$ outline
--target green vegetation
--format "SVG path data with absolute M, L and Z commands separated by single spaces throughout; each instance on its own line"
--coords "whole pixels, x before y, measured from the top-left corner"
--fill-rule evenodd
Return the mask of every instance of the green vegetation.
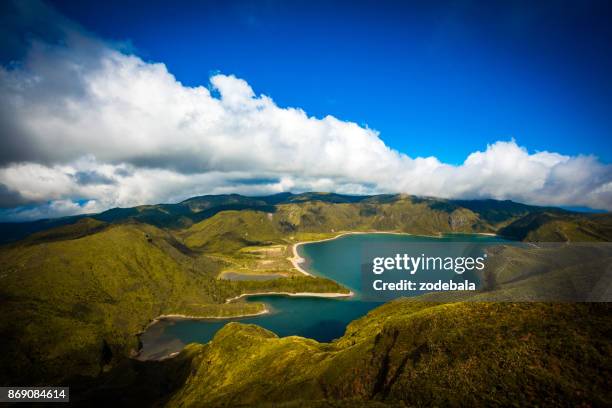
M 401 299 L 385 304 L 350 324 L 344 336 L 329 344 L 293 336 L 282 338 L 258 326 L 235 323 L 228 324 L 206 345 L 191 344 L 175 358 L 157 363 L 154 375 L 148 366 L 134 361 L 104 376 L 102 381 L 82 395 L 85 400 L 114 401 L 117 397 L 169 406 L 200 407 L 270 406 L 293 407 L 334 406 L 338 407 L 375 406 L 608 406 L 612 401 L 608 380 L 611 374 L 610 357 L 612 349 L 609 339 L 612 328 L 609 303 L 519 303 L 494 302 L 509 286 L 528 291 L 538 273 L 523 277 L 518 267 L 515 272 L 499 278 L 497 289 L 475 295 L 455 294 L 455 300 L 439 303 L 449 294 L 431 294 L 421 298 Z M 587 274 L 583 278 L 597 280 L 600 276 Z M 563 272 L 568 279 L 574 271 L 567 270 Z M 539 276 L 546 276 L 550 271 L 540 270 Z
M 582 257 L 593 256 L 600 265 L 609 265 L 612 255 L 611 248 L 585 244 L 577 247 L 561 246 L 554 248 L 502 248 L 497 260 L 519 259 L 519 263 L 512 268 L 501 271 L 494 288 L 476 295 L 456 294 L 450 303 L 438 303 L 449 294 L 430 294 L 420 298 L 402 299 L 383 305 L 350 325 L 342 338 L 328 344 L 297 337 L 279 338 L 271 332 L 253 325 L 234 323 L 226 325 L 208 345 L 191 345 L 176 358 L 190 367 L 183 385 L 177 387 L 168 401 L 168 406 L 308 406 L 327 403 L 338 407 L 374 403 L 413 406 L 535 406 L 608 406 L 612 401 L 608 380 L 611 373 L 610 358 L 612 351 L 609 336 L 612 331 L 609 303 L 499 303 L 511 291 L 522 292 L 540 288 L 545 279 L 534 285 L 534 279 L 556 275 L 544 290 L 559 289 L 561 280 L 592 285 L 602 278 L 602 268 L 588 268 L 576 276 Z M 555 261 L 569 266 L 561 270 L 555 269 Z M 529 256 L 516 258 L 517 251 L 529 252 Z M 239 354 L 241 359 L 230 358 Z
M 262 281 L 237 281 L 228 280 L 218 281 L 217 284 L 227 298 L 238 296 L 241 294 L 253 294 L 265 292 L 280 292 L 297 293 L 301 292 L 318 293 L 350 293 L 347 289 L 342 287 L 332 280 L 307 276 L 292 276 L 294 277 Z
M 0 295 L 3 318 L 0 322 L 0 335 L 2 343 L 0 382 L 6 384 L 57 382 L 74 375 L 95 376 L 134 353 L 139 348 L 136 335 L 156 316 L 170 314 L 182 314 L 192 316 L 232 316 L 257 313 L 264 309 L 263 304 L 241 302 L 226 304 L 226 299 L 245 293 L 273 291 L 294 292 L 347 292 L 344 288 L 329 280 L 302 276 L 266 281 L 228 281 L 215 279 L 225 264 L 217 258 L 192 251 L 167 232 L 150 225 L 134 223 L 105 226 L 98 222 L 83 220 L 76 224 L 36 234 L 22 242 L 7 246 L 0 251 L 1 275 Z
M 612 216 L 609 214 L 591 214 L 587 215 L 579 214 L 563 214 L 548 212 L 541 212 L 527 215 L 513 222 L 500 230 L 499 234 L 518 240 L 533 242 L 577 242 L 608 241 L 612 240 Z
M 0 247 L 0 345 L 0 383 L 5 384 L 37 384 L 70 383 L 84 401 L 122 401 L 192 406 L 227 406 L 250 405 L 266 401 L 275 406 L 328 406 L 376 406 L 403 401 L 410 405 L 562 405 L 564 400 L 570 405 L 608 405 L 612 403 L 605 379 L 610 375 L 610 310 L 606 304 L 548 304 L 470 303 L 461 295 L 428 296 L 424 300 L 453 302 L 446 304 L 409 300 L 390 302 L 350 325 L 344 337 L 328 345 L 297 337 L 279 338 L 260 327 L 230 323 L 208 345 L 191 345 L 174 360 L 144 363 L 128 359 L 138 350 L 137 334 L 159 315 L 232 316 L 262 312 L 264 305 L 240 300 L 226 304 L 226 299 L 245 293 L 276 292 L 348 292 L 333 281 L 301 275 L 290 263 L 295 242 L 333 237 L 342 231 L 393 231 L 432 235 L 449 232 L 497 232 L 521 241 L 609 241 L 612 236 L 612 218 L 609 214 L 587 215 L 508 202 L 442 200 L 401 195 L 361 196 L 309 193 L 250 198 L 234 195 L 197 197 L 180 203 L 110 210 L 100 214 L 0 226 L 3 241 L 11 242 Z M 562 254 L 533 249 L 505 248 L 498 259 L 521 259 L 484 277 L 488 290 L 471 300 L 496 301 L 523 293 L 533 297 L 535 288 L 556 293 L 569 280 L 578 283 L 595 279 L 585 265 L 569 246 Z M 218 279 L 225 272 L 280 275 L 279 279 L 254 281 Z M 540 263 L 562 256 L 564 268 L 545 270 Z M 595 262 L 610 262 L 595 248 L 588 256 Z M 562 295 L 570 299 L 576 294 L 570 291 Z
M 407 232 L 436 234 L 442 232 L 494 232 L 524 217 L 543 213 L 576 221 L 592 220 L 596 223 L 604 222 L 610 225 L 608 214 L 600 215 L 579 214 L 555 208 L 531 206 L 510 201 L 484 200 L 448 200 L 401 195 L 354 196 L 324 193 L 308 193 L 300 194 L 282 193 L 277 195 L 258 197 L 246 197 L 235 194 L 195 197 L 176 204 L 149 205 L 132 208 L 118 208 L 87 216 L 107 223 L 116 223 L 130 220 L 179 231 L 227 211 L 256 211 L 273 214 L 286 205 L 286 212 L 276 222 L 282 232 L 287 233 L 293 230 L 318 232 L 361 229 L 384 230 L 395 230 Z M 31 233 L 74 223 L 86 216 L 75 216 L 51 220 L 20 223 L 0 223 L 0 242 L 8 242 L 23 238 Z M 508 230 L 508 237 L 517 236 Z
M 66 374 L 96 375 L 117 356 L 127 356 L 137 345 L 135 334 L 154 317 L 165 312 L 180 310 L 182 306 L 212 298 L 192 282 L 205 282 L 206 273 L 214 272 L 215 264 L 210 261 L 208 271 L 203 270 L 190 276 L 181 266 L 187 259 L 169 244 L 167 234 L 151 226 L 141 225 L 119 225 L 82 238 L 38 243 L 29 242 L 9 247 L 0 252 L 0 262 L 3 266 L 1 280 L 2 312 L 4 317 L 0 325 L 0 332 L 4 341 L 2 383 L 17 382 L 25 376 L 28 380 L 61 379 Z
M 608 336 L 612 328 L 607 304 L 549 304 L 467 303 L 438 304 L 401 300 L 386 304 L 350 325 L 345 336 L 329 345 L 298 337 L 279 338 L 271 332 L 253 325 L 229 323 L 206 345 L 190 345 L 176 360 L 189 362 L 190 374 L 168 402 L 168 406 L 247 406 L 288 403 L 309 407 L 308 401 L 325 401 L 341 406 L 354 406 L 356 400 L 385 402 L 395 406 L 458 406 L 608 405 L 612 402 L 607 380 L 610 374 L 610 346 Z

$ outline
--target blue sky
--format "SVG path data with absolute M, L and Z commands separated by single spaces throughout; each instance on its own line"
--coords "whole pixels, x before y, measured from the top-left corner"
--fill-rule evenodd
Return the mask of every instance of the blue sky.
M 567 154 L 595 154 L 606 162 L 611 162 L 612 107 L 612 3 L 604 1 L 534 1 L 334 2 L 265 1 L 181 2 L 89 2 L 60 0 L 50 2 L 60 11 L 103 38 L 128 42 L 143 59 L 164 62 L 175 76 L 186 85 L 205 85 L 212 72 L 230 73 L 247 80 L 257 93 L 269 95 L 281 106 L 296 106 L 315 116 L 332 115 L 377 129 L 387 145 L 415 156 L 435 156 L 446 162 L 460 164 L 470 152 L 483 148 L 487 143 L 513 137 L 529 150 L 547 150 Z
M 0 5 L 0 220 L 23 220 L 102 211 L 109 208 L 177 202 L 196 195 L 230 193 L 258 195 L 282 192 L 325 191 L 353 194 L 399 193 L 461 199 L 507 199 L 532 204 L 612 210 L 612 152 L 608 140 L 612 130 L 612 52 L 612 3 L 603 1 L 517 1 L 353 2 L 210 1 L 89 2 L 58 0 L 5 0 Z

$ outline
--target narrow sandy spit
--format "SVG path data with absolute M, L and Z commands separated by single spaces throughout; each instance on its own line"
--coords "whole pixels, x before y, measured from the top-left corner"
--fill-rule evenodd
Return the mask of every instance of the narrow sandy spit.
M 166 319 L 171 320 L 179 320 L 183 319 L 190 320 L 204 320 L 215 319 L 222 320 L 236 318 L 248 317 L 252 317 L 267 314 L 271 311 L 266 307 L 264 309 L 258 312 L 252 313 L 248 313 L 236 315 L 228 316 L 199 316 L 195 315 L 173 314 L 168 314 L 160 315 L 154 318 L 147 326 L 143 332 L 147 330 L 146 329 L 162 320 Z M 229 303 L 229 298 L 225 303 Z
M 245 293 L 232 298 L 227 299 L 225 303 L 229 303 L 244 297 L 255 296 L 259 296 L 278 295 L 294 297 L 310 297 L 333 298 L 351 297 L 355 295 L 351 290 L 347 293 L 321 292 L 298 292 L 294 293 L 290 292 L 269 292 L 249 293 Z
M 432 238 L 442 238 L 444 234 L 432 235 L 415 234 L 393 231 L 349 231 L 340 233 L 333 237 L 316 240 L 295 243 L 292 247 L 293 257 L 289 258 L 294 268 L 304 275 L 314 277 L 314 276 L 299 265 L 305 261 L 298 253 L 299 246 L 306 244 L 333 240 L 346 235 L 367 234 L 386 234 L 416 236 L 424 236 Z M 272 292 L 244 293 L 234 297 L 226 299 L 226 304 L 248 296 L 258 296 L 277 295 L 295 297 L 345 298 L 354 296 L 354 292 L 350 291 L 347 293 L 327 293 L 305 292 L 289 293 L 291 292 Z M 250 317 L 262 315 L 270 313 L 270 311 L 266 306 L 262 311 L 254 313 L 231 316 L 195 316 L 179 314 L 171 314 L 161 315 L 152 320 L 141 333 L 154 324 L 164 319 L 192 319 L 196 320 L 219 319 L 219 320 L 246 317 Z M 498 236 L 494 233 L 469 233 L 472 234 L 490 236 Z M 175 352 L 161 358 L 163 359 L 172 358 L 180 352 Z

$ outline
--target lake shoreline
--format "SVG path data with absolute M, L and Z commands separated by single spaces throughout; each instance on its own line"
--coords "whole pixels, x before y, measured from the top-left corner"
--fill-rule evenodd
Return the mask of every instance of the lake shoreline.
M 306 241 L 295 243 L 292 246 L 293 257 L 289 259 L 296 270 L 307 276 L 315 277 L 315 276 L 302 268 L 300 264 L 306 260 L 300 256 L 298 252 L 298 248 L 303 245 L 308 244 L 328 241 L 337 239 L 347 235 L 368 234 L 380 234 L 403 235 L 415 235 L 413 234 L 394 231 L 346 231 L 344 232 L 338 233 L 338 235 L 329 238 L 325 238 L 316 240 Z
M 236 319 L 250 317 L 262 316 L 270 313 L 272 311 L 264 304 L 264 309 L 258 312 L 252 313 L 247 313 L 229 316 L 204 316 L 180 314 L 166 314 L 160 315 L 151 320 L 141 332 L 137 333 L 137 337 L 141 335 L 154 325 L 164 321 L 201 320 L 223 320 Z M 246 293 L 230 298 L 226 299 L 225 304 L 230 303 L 239 299 L 251 296 L 276 296 L 299 297 L 339 298 L 346 298 L 354 296 L 354 292 L 350 291 L 347 293 L 331 292 L 323 292 L 319 293 L 315 292 L 299 292 L 295 293 L 287 292 L 270 292 Z M 141 361 L 159 361 L 175 357 L 180 351 L 173 352 L 158 358 L 141 358 L 141 349 L 138 349 L 132 358 Z
M 334 240 L 349 235 L 379 234 L 392 235 L 418 236 L 432 238 L 442 238 L 446 235 L 459 234 L 463 233 L 441 233 L 438 235 L 430 235 L 416 234 L 394 231 L 343 231 L 332 237 L 314 240 L 299 242 L 292 244 L 292 248 L 293 256 L 289 259 L 295 269 L 304 275 L 312 277 L 318 277 L 303 268 L 301 264 L 307 260 L 299 255 L 298 250 L 301 245 L 329 241 Z M 350 289 L 348 293 L 334 292 L 265 292 L 245 293 L 226 299 L 225 304 L 231 303 L 240 299 L 255 296 L 275 296 L 298 297 L 329 298 L 348 298 L 352 297 L 356 294 Z M 264 308 L 261 312 L 243 314 L 232 316 L 195 316 L 179 314 L 171 314 L 161 315 L 152 320 L 140 334 L 144 333 L 151 326 L 163 320 L 175 321 L 186 320 L 226 320 L 247 317 L 263 316 L 271 312 L 264 302 Z M 140 361 L 157 361 L 175 357 L 180 352 L 173 352 L 159 358 L 151 359 L 140 359 Z M 491 233 L 464 233 L 471 235 L 498 236 L 497 234 Z M 140 349 L 134 358 L 139 359 Z
M 306 244 L 316 243 L 334 240 L 349 235 L 372 234 L 403 235 L 412 236 L 419 236 L 433 238 L 443 238 L 445 235 L 462 234 L 490 236 L 498 237 L 496 233 L 473 232 L 463 233 L 440 233 L 436 235 L 415 234 L 411 233 L 394 231 L 344 231 L 333 237 L 295 243 L 292 246 L 292 250 L 293 256 L 289 259 L 295 269 L 307 276 L 315 277 L 315 276 L 300 266 L 306 260 L 298 254 L 298 249 L 299 247 Z
M 264 309 L 258 312 L 241 314 L 232 316 L 203 316 L 179 314 L 166 314 L 160 315 L 151 320 L 141 332 L 137 333 L 137 337 L 139 337 L 148 330 L 148 329 L 162 321 L 171 321 L 194 320 L 218 320 L 238 318 L 262 316 L 271 312 L 264 304 Z M 142 358 L 141 354 L 142 350 L 142 347 L 136 351 L 130 358 L 140 361 L 160 361 L 175 357 L 181 352 L 179 351 L 172 352 L 159 358 Z
M 147 329 L 163 320 L 179 321 L 177 320 L 218 320 L 258 316 L 270 313 L 270 310 L 265 306 L 264 309 L 258 312 L 241 314 L 229 316 L 202 316 L 196 315 L 174 314 L 163 314 L 158 316 L 151 320 L 143 330 L 136 335 L 144 333 Z

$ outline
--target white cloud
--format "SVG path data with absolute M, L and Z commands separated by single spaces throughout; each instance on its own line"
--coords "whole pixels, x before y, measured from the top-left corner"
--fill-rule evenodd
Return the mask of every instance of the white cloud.
M 71 200 L 56 200 L 44 204 L 31 207 L 22 207 L 4 210 L 2 219 L 8 221 L 32 221 L 41 219 L 52 218 L 74 215 L 95 213 L 104 209 L 99 207 L 96 202 L 92 200 L 83 202 L 75 202 Z
M 535 204 L 558 205 L 581 205 L 612 210 L 612 168 L 589 156 L 570 157 L 548 152 L 530 153 L 513 141 L 497 141 L 482 151 L 471 153 L 461 166 L 443 164 L 436 157 L 414 158 L 385 146 L 377 131 L 329 116 L 322 118 L 309 117 L 302 109 L 278 107 L 270 97 L 256 94 L 246 81 L 230 75 L 215 75 L 210 78 L 210 88 L 182 86 L 163 64 L 146 62 L 134 55 L 128 55 L 69 26 L 62 46 L 35 42 L 22 64 L 16 68 L 0 68 L 0 118 L 3 123 L 0 164 L 0 194 L 12 194 L 8 202 L 43 203 L 38 212 L 5 212 L 4 218 L 33 218 L 36 214 L 51 216 L 122 206 L 176 201 L 200 194 L 235 192 L 254 194 L 310 190 L 355 193 L 397 192 L 444 197 L 512 199 Z M 73 204 L 74 200 L 86 200 L 86 205 Z M 262 183 L 235 180 L 262 179 Z

